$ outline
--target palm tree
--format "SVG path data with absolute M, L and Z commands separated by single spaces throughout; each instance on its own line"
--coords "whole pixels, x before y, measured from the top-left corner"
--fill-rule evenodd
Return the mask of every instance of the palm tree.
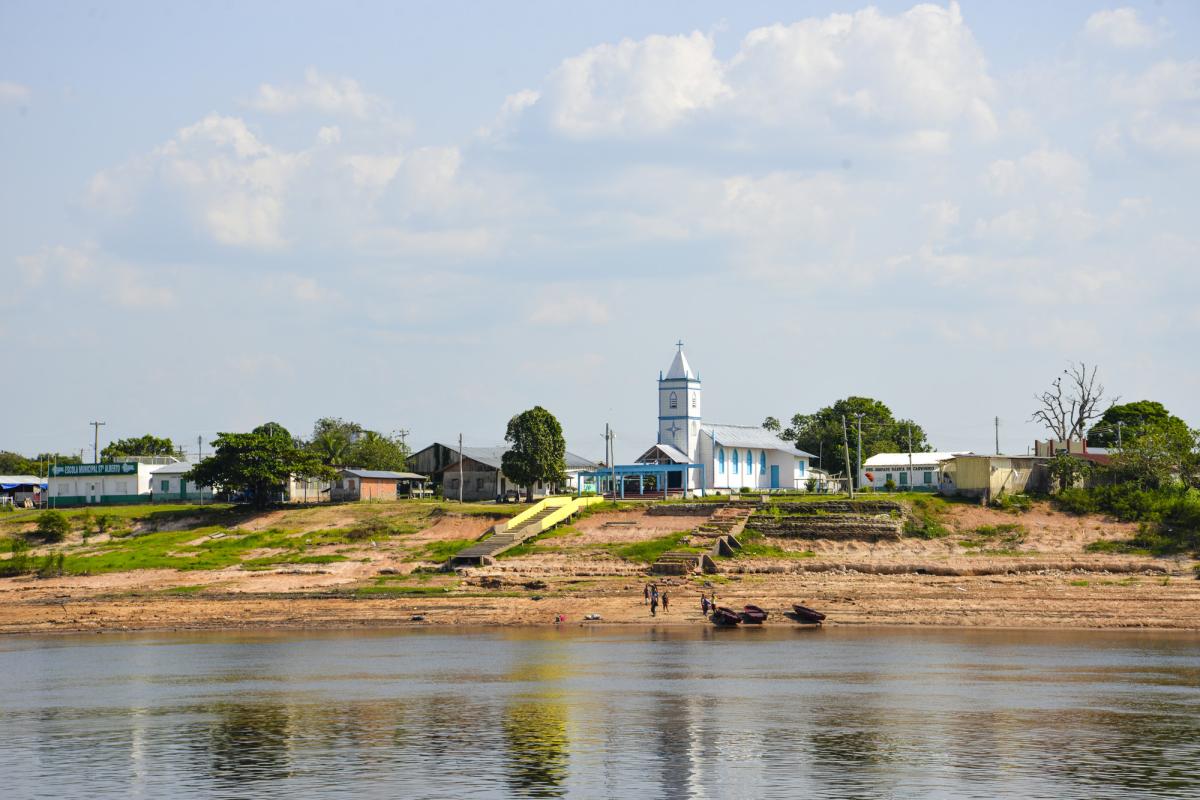
M 334 430 L 328 430 L 319 434 L 312 442 L 311 446 L 319 455 L 323 463 L 328 466 L 341 466 L 349 450 L 350 444 L 349 440 L 339 432 Z

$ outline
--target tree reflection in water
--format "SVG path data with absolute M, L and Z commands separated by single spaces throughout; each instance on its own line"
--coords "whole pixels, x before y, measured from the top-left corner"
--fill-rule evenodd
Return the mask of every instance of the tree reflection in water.
M 567 707 L 556 695 L 543 694 L 539 695 L 525 695 L 515 699 L 506 707 L 502 723 L 507 750 L 507 783 L 522 796 L 543 797 L 559 797 L 565 794 L 564 783 L 567 775 L 569 738 L 567 731 Z
M 214 783 L 223 786 L 236 786 L 254 782 L 278 780 L 287 777 L 291 769 L 290 743 L 291 731 L 290 717 L 285 707 L 279 704 L 256 703 L 252 704 L 222 704 L 205 709 L 215 717 L 207 727 L 206 735 L 194 737 L 195 747 L 202 748 L 209 774 Z

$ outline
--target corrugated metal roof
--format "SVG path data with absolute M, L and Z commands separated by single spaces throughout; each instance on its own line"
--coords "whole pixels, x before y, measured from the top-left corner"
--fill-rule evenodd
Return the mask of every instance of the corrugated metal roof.
M 7 484 L 41 484 L 44 479 L 31 475 L 0 475 L 0 483 Z
M 685 464 L 690 463 L 687 455 L 680 450 L 671 445 L 665 444 L 656 444 L 650 448 L 637 459 L 637 463 L 644 463 L 643 459 L 649 458 L 655 449 L 659 450 L 675 463 Z
M 427 480 L 426 476 L 414 473 L 404 472 L 398 472 L 382 470 L 370 470 L 351 468 L 343 468 L 341 472 L 360 478 L 389 479 L 402 479 Z
M 151 475 L 163 475 L 182 474 L 191 470 L 196 465 L 189 462 L 175 462 L 158 467 L 150 472 Z
M 468 447 L 464 446 L 461 451 L 466 457 L 498 470 L 502 468 L 502 462 L 503 454 L 510 448 L 506 446 L 482 447 Z M 565 456 L 565 465 L 567 470 L 578 469 L 590 469 L 598 466 L 596 462 L 566 451 Z
M 780 450 L 799 457 L 816 458 L 813 454 L 804 451 L 781 439 L 770 431 L 758 426 L 727 425 L 704 423 L 701 427 L 703 433 L 714 437 L 718 444 L 731 447 L 745 447 L 763 449 Z
M 903 452 L 901 453 L 880 453 L 867 458 L 863 464 L 863 469 L 885 466 L 907 466 L 909 462 L 909 453 Z M 927 465 L 934 466 L 961 455 L 971 455 L 966 451 L 958 452 L 912 452 L 912 466 Z

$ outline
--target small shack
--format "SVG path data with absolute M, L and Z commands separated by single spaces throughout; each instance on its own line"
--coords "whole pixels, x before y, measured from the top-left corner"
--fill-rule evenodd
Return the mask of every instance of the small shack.
M 8 504 L 25 507 L 39 506 L 44 496 L 43 491 L 46 486 L 44 479 L 31 475 L 0 475 L 0 505 Z
M 335 501 L 395 500 L 401 496 L 424 496 L 427 476 L 415 473 L 344 468 L 339 471 L 339 477 L 330 488 L 330 498 Z
M 1049 457 L 1024 455 L 984 455 L 968 454 L 957 456 L 943 463 L 940 490 L 944 494 L 979 498 L 987 502 L 1003 493 L 1046 493 L 1050 486 L 1048 467 Z

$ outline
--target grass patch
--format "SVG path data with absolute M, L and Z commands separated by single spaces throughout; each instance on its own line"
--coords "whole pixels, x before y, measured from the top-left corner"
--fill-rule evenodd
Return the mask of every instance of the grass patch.
M 193 585 L 186 585 L 173 587 L 163 590 L 163 594 L 169 595 L 190 596 L 198 594 L 208 588 L 208 584 L 197 584 Z
M 932 539 L 945 537 L 952 532 L 942 522 L 947 509 L 947 503 L 943 498 L 930 495 L 913 496 L 910 505 L 910 513 L 903 526 L 904 535 L 925 539 Z
M 807 550 L 789 550 L 768 542 L 762 534 L 755 532 L 750 532 L 740 537 L 741 549 L 735 551 L 737 558 L 759 558 L 798 559 L 811 558 L 815 557 L 815 553 Z
M 1073 580 L 1069 582 L 1069 586 L 1083 588 L 1090 586 L 1089 580 L 1078 579 L 1080 580 Z
M 637 563 L 649 564 L 653 563 L 666 552 L 673 550 L 695 552 L 702 552 L 701 548 L 683 546 L 684 539 L 688 536 L 688 532 L 679 532 L 644 541 L 622 545 L 614 545 L 607 548 L 612 554 L 624 560 Z
M 1029 495 L 1022 493 L 1011 494 L 1002 492 L 990 502 L 991 507 L 1013 514 L 1018 514 L 1026 512 L 1032 508 L 1034 500 Z
M 1002 551 L 1007 552 L 1019 553 L 1015 546 L 1024 542 L 1028 532 L 1024 525 L 1017 523 L 1002 523 L 995 525 L 985 525 L 975 528 L 972 532 L 974 538 L 960 540 L 959 545 L 968 548 L 978 548 L 987 547 L 992 549 L 986 552 L 997 553 Z
M 441 585 L 397 585 L 393 583 L 377 583 L 370 586 L 360 587 L 354 591 L 356 595 L 365 596 L 433 596 L 444 595 L 452 591 L 457 586 Z
M 1150 549 L 1136 545 L 1133 540 L 1118 541 L 1114 540 L 1099 540 L 1085 545 L 1085 551 L 1090 553 L 1131 555 L 1148 556 L 1153 554 Z
M 428 542 L 414 554 L 415 558 L 409 560 L 425 560 L 439 562 L 447 561 L 462 550 L 476 543 L 476 539 L 453 539 Z

